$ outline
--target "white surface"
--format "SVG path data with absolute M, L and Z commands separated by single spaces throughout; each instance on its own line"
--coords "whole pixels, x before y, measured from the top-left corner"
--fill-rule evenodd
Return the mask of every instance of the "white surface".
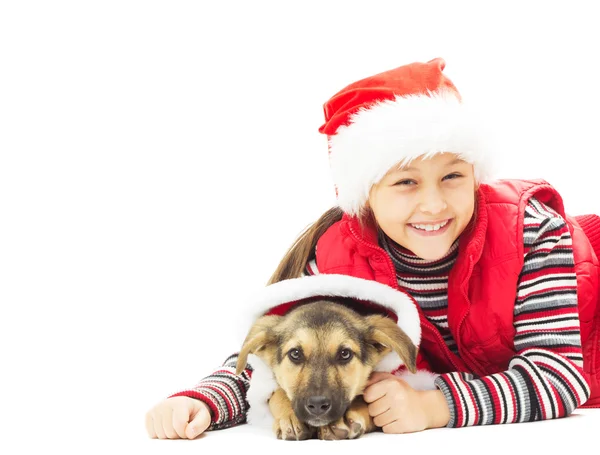
M 334 441 L 311 440 L 307 441 L 279 441 L 267 430 L 253 428 L 249 425 L 210 433 L 193 441 L 167 440 L 128 441 L 124 447 L 144 453 L 154 454 L 167 453 L 171 455 L 193 453 L 206 453 L 226 449 L 232 453 L 257 449 L 262 453 L 283 453 L 287 455 L 313 453 L 328 453 L 335 452 L 352 454 L 379 453 L 441 453 L 451 455 L 460 455 L 471 452 L 491 454 L 506 453 L 572 453 L 592 444 L 592 454 L 597 432 L 600 427 L 600 410 L 578 410 L 568 418 L 557 420 L 519 424 L 430 430 L 418 433 L 399 435 L 390 435 L 382 433 L 372 433 L 356 440 Z
M 208 435 L 201 441 L 149 441 L 144 436 L 144 413 L 158 401 L 182 388 L 192 386 L 239 347 L 226 333 L 222 321 L 235 319 L 247 290 L 262 286 L 299 232 L 336 202 L 329 173 L 325 138 L 316 131 L 323 122 L 322 104 L 339 89 L 357 79 L 407 63 L 441 56 L 447 60 L 446 72 L 467 101 L 478 106 L 497 128 L 499 145 L 507 152 L 498 174 L 503 177 L 545 177 L 563 193 L 568 213 L 600 212 L 597 171 L 600 90 L 597 51 L 600 35 L 593 2 L 450 2 L 432 5 L 428 2 L 291 2 L 103 1 L 22 1 L 0 3 L 0 426 L 0 452 L 15 454 L 55 448 L 64 453 L 201 453 L 209 448 L 262 448 L 277 442 L 242 428 Z M 395 437 L 377 435 L 343 445 L 347 448 L 416 450 L 504 449 L 520 444 L 557 449 L 572 439 L 597 440 L 600 412 L 554 422 L 433 432 Z M 311 442 L 272 446 L 287 451 L 334 447 Z

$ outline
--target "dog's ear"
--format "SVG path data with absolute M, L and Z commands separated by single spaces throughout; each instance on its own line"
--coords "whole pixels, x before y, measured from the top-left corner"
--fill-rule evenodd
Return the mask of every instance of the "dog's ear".
M 397 352 L 407 368 L 412 373 L 416 373 L 416 362 L 417 348 L 408 336 L 392 319 L 379 315 L 367 316 L 366 321 L 370 328 L 366 341 L 380 351 L 386 348 L 390 348 Z
M 281 319 L 281 316 L 268 315 L 270 316 L 261 316 L 252 326 L 244 342 L 238 357 L 236 368 L 236 374 L 239 375 L 245 369 L 247 362 L 247 358 L 249 354 L 258 352 L 267 345 L 275 341 L 275 335 L 272 330 L 277 325 Z

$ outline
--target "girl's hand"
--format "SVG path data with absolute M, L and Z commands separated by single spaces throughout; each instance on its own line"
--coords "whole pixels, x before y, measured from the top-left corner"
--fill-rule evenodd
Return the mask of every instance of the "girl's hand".
M 450 417 L 449 409 L 445 398 L 440 390 L 417 391 L 412 388 L 402 379 L 389 373 L 374 372 L 370 378 L 363 395 L 364 399 L 368 404 L 369 413 L 373 418 L 375 425 L 382 428 L 384 433 L 406 433 L 420 431 L 430 428 L 444 427 L 448 424 Z
M 211 413 L 209 407 L 203 402 L 197 399 L 183 396 L 179 396 L 166 399 L 159 403 L 146 414 L 146 428 L 148 433 L 151 438 L 167 439 L 193 439 L 204 432 L 210 424 L 211 420 Z

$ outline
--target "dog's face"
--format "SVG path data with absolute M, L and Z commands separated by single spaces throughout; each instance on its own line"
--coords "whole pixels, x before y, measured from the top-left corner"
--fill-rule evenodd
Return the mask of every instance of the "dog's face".
M 298 419 L 312 426 L 326 425 L 341 418 L 354 398 L 362 393 L 369 376 L 379 361 L 393 349 L 397 352 L 409 370 L 415 371 L 416 348 L 409 338 L 391 319 L 376 315 L 365 317 L 342 305 L 326 301 L 303 304 L 284 316 L 264 316 L 256 321 L 248 335 L 240 353 L 237 366 L 238 375 L 246 365 L 248 353 L 254 353 L 260 357 L 272 368 L 277 382 L 287 395 Z

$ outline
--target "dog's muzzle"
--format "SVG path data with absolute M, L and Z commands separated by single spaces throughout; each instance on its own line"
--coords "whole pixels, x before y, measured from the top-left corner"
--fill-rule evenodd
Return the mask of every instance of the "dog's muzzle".
M 325 414 L 331 409 L 331 401 L 328 397 L 324 396 L 311 396 L 306 401 L 305 407 L 309 415 L 320 418 Z
M 323 426 L 339 419 L 343 416 L 348 404 L 340 397 L 334 397 L 323 395 L 312 395 L 302 399 L 297 399 L 293 406 L 296 416 L 302 421 L 312 426 Z

